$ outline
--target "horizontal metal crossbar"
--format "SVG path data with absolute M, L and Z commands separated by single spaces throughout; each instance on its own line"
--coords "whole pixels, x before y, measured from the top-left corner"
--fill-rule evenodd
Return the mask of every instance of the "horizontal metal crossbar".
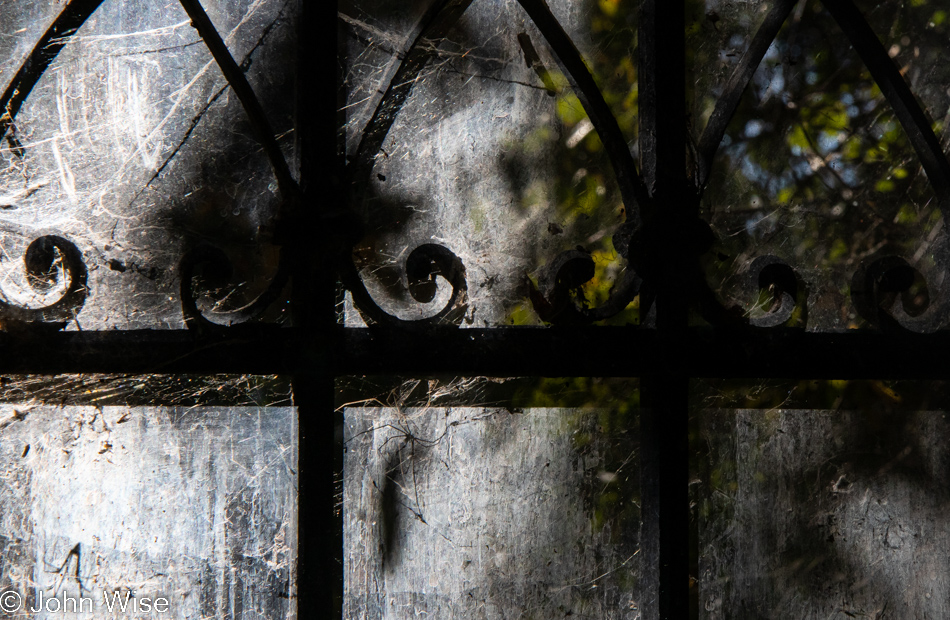
M 698 328 L 688 329 L 685 338 L 677 342 L 662 338 L 656 331 L 618 327 L 576 328 L 544 328 L 467 329 L 424 337 L 403 333 L 346 329 L 334 368 L 338 374 L 400 373 L 415 374 L 442 372 L 504 376 L 524 375 L 527 368 L 538 376 L 647 376 L 672 372 L 692 377 L 832 379 L 867 378 L 945 378 L 950 375 L 950 358 L 942 353 L 950 349 L 950 334 L 886 333 L 856 330 L 843 333 L 808 333 L 797 330 L 774 329 L 736 332 Z M 399 350 L 396 359 L 386 357 Z
M 522 376 L 646 376 L 672 372 L 692 377 L 832 379 L 865 378 L 905 378 L 934 379 L 950 377 L 950 333 L 922 334 L 855 330 L 841 333 L 813 333 L 781 328 L 735 331 L 697 327 L 689 329 L 679 341 L 664 339 L 654 330 L 619 327 L 510 327 L 506 328 L 430 330 L 424 333 L 366 328 L 335 328 L 321 339 L 331 358 L 330 371 L 337 376 L 370 374 Z M 152 331 L 58 332 L 43 334 L 0 334 L 0 372 L 42 374 L 90 372 L 111 373 L 239 373 L 270 374 L 307 372 L 307 366 L 297 329 L 261 326 L 214 335 L 185 330 Z

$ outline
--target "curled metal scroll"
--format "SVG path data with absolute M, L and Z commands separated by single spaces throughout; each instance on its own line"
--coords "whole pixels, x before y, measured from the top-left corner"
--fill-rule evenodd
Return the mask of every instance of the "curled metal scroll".
M 577 291 L 582 284 L 592 279 L 595 273 L 595 264 L 589 253 L 580 248 L 561 253 L 543 269 L 538 288 L 528 279 L 529 297 L 535 310 L 542 321 L 554 323 L 571 323 L 580 322 L 583 317 L 582 311 L 573 302 L 571 293 Z
M 559 254 L 554 260 L 543 268 L 537 287 L 528 279 L 529 298 L 540 319 L 548 323 L 557 324 L 580 324 L 609 318 L 623 311 L 640 291 L 642 280 L 633 269 L 627 269 L 620 281 L 615 284 L 607 301 L 602 305 L 595 308 L 588 308 L 580 287 L 595 276 L 595 263 L 589 252 L 580 247 Z
M 74 317 L 85 302 L 87 273 L 80 251 L 73 243 L 59 236 L 49 235 L 38 238 L 31 243 L 24 256 L 28 283 L 38 293 L 46 292 L 59 282 L 60 275 L 64 272 L 69 281 L 61 298 L 55 302 L 42 308 L 27 308 L 11 303 L 4 294 L 0 300 L 0 318 L 9 323 L 37 324 L 48 323 L 55 327 L 63 327 L 66 321 Z M 18 112 L 39 80 L 70 38 L 99 6 L 104 0 L 73 0 L 68 3 L 36 44 L 0 96 L 0 140 L 6 136 Z
M 202 244 L 188 251 L 182 259 L 179 266 L 180 276 L 180 295 L 183 315 L 187 327 L 194 329 L 216 329 L 235 326 L 256 321 L 277 300 L 288 281 L 288 276 L 285 261 L 279 259 L 277 271 L 266 289 L 251 302 L 235 310 L 220 312 L 215 311 L 205 312 L 199 306 L 199 299 L 208 297 L 212 290 L 224 287 L 232 277 L 233 269 L 232 263 L 226 254 L 218 248 L 207 244 Z
M 550 45 L 572 89 L 579 98 L 607 152 L 617 178 L 629 222 L 639 224 L 639 210 L 648 207 L 649 195 L 638 174 L 629 149 L 617 122 L 576 47 L 543 0 L 518 0 Z M 373 164 L 396 118 L 412 91 L 423 68 L 438 52 L 438 45 L 432 44 L 445 36 L 474 0 L 435 0 L 423 17 L 413 39 L 365 129 L 347 173 L 357 203 L 368 189 Z M 545 270 L 544 284 L 541 291 L 534 290 L 530 298 L 541 316 L 552 322 L 588 322 L 609 317 L 622 311 L 637 294 L 640 279 L 628 268 L 622 280 L 616 284 L 608 302 L 596 309 L 570 307 L 562 302 L 570 296 L 569 290 L 583 283 L 568 277 L 573 284 L 564 290 L 564 269 L 570 271 L 585 261 L 571 252 L 558 256 Z M 382 311 L 366 291 L 351 256 L 344 260 L 344 285 L 351 291 L 357 308 L 374 322 L 406 323 Z M 453 285 L 452 304 L 459 305 L 459 293 L 465 290 Z M 620 234 L 625 249 L 631 231 L 624 228 Z M 443 319 L 455 312 L 447 306 L 439 315 Z
M 947 304 L 933 301 L 942 299 L 943 295 L 937 294 L 929 288 L 923 274 L 904 259 L 897 256 L 886 256 L 869 260 L 862 264 L 852 277 L 851 288 L 852 301 L 858 314 L 871 325 L 885 331 L 902 331 L 927 332 L 935 331 L 945 324 L 947 317 Z
M 793 318 L 796 309 L 800 309 L 800 316 L 796 323 L 804 327 L 807 308 L 804 297 L 804 285 L 795 270 L 783 260 L 773 255 L 764 255 L 758 257 L 751 262 L 745 275 L 747 288 L 760 294 L 765 293 L 768 297 L 766 312 L 763 316 L 749 317 L 749 324 L 758 327 L 774 327 L 788 324 Z
M 29 244 L 23 258 L 28 283 L 36 294 L 48 294 L 58 283 L 63 289 L 61 296 L 54 302 L 38 308 L 31 308 L 13 303 L 6 294 L 0 291 L 0 319 L 5 323 L 28 325 L 45 324 L 59 328 L 64 327 L 67 321 L 74 319 L 84 304 L 87 292 L 87 271 L 81 251 L 71 242 L 61 236 L 47 235 L 38 238 Z
M 538 288 L 529 281 L 529 297 L 535 310 L 543 321 L 554 324 L 569 323 L 587 323 L 609 318 L 622 312 L 639 293 L 642 281 L 630 259 L 631 244 L 644 216 L 648 216 L 651 203 L 646 187 L 636 170 L 630 151 L 616 121 L 576 47 L 543 0 L 518 0 L 549 43 L 573 90 L 581 102 L 601 140 L 612 164 L 624 204 L 626 221 L 613 235 L 613 244 L 619 255 L 627 264 L 621 279 L 615 283 L 606 302 L 595 308 L 588 308 L 578 291 L 580 286 L 594 276 L 594 260 L 582 249 L 564 251 L 543 268 Z M 573 299 L 581 299 L 581 306 L 577 305 Z
M 458 256 L 443 246 L 436 244 L 423 244 L 412 251 L 406 259 L 403 284 L 413 299 L 421 303 L 429 303 L 436 297 L 438 276 L 444 278 L 452 287 L 451 297 L 435 315 L 419 319 L 402 319 L 387 312 L 377 305 L 367 290 L 354 264 L 349 260 L 342 268 L 343 284 L 351 293 L 355 305 L 367 323 L 390 326 L 419 327 L 430 327 L 442 325 L 459 325 L 467 312 L 467 287 L 464 266 Z

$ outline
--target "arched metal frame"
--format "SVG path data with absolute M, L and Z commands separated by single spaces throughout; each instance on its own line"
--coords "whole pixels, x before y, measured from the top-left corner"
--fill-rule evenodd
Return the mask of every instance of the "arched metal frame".
M 410 322 L 393 318 L 375 304 L 361 281 L 349 251 L 359 239 L 359 221 L 348 209 L 420 71 L 436 52 L 421 42 L 443 39 L 473 0 L 434 0 L 364 133 L 352 163 L 345 165 L 341 143 L 345 121 L 342 64 L 324 61 L 341 50 L 335 4 L 300 0 L 301 31 L 329 42 L 331 49 L 301 47 L 298 73 L 300 166 L 296 177 L 283 156 L 257 97 L 198 0 L 180 0 L 243 106 L 274 171 L 283 203 L 278 225 L 282 264 L 273 285 L 257 300 L 223 322 L 212 322 L 199 311 L 189 283 L 199 262 L 226 262 L 214 248 L 198 248 L 182 259 L 182 310 L 188 329 L 179 331 L 73 332 L 56 331 L 84 302 L 86 273 L 79 250 L 66 239 L 49 235 L 36 240 L 26 255 L 28 272 L 41 277 L 55 247 L 71 280 L 61 301 L 31 312 L 0 303 L 0 317 L 27 327 L 0 333 L 2 372 L 231 372 L 292 374 L 300 421 L 300 521 L 298 583 L 301 614 L 322 616 L 338 607 L 342 593 L 341 522 L 334 514 L 333 473 L 341 461 L 333 436 L 340 414 L 333 414 L 333 377 L 351 374 L 464 374 L 506 376 L 633 376 L 642 377 L 642 556 L 646 587 L 658 592 L 655 607 L 644 608 L 645 617 L 682 618 L 689 614 L 690 530 L 686 489 L 689 379 L 695 377 L 884 378 L 939 378 L 947 375 L 950 332 L 916 334 L 878 307 L 875 283 L 898 262 L 868 266 L 855 301 L 878 313 L 878 329 L 847 333 L 813 333 L 784 325 L 797 301 L 795 267 L 765 256 L 750 269 L 751 286 L 776 285 L 782 302 L 766 317 L 753 321 L 736 320 L 724 310 L 706 285 L 698 264 L 709 230 L 699 216 L 699 204 L 718 145 L 755 70 L 796 2 L 777 0 L 734 71 L 696 147 L 698 175 L 686 170 L 685 14 L 682 3 L 641 0 L 639 35 L 640 172 L 616 123 L 577 50 L 543 0 L 518 0 L 550 44 L 603 142 L 617 177 L 628 216 L 613 240 L 632 268 L 604 306 L 590 310 L 571 306 L 546 328 L 457 329 L 450 318 L 465 301 L 465 271 L 456 255 L 431 243 L 409 254 L 408 275 L 422 282 L 439 272 L 453 284 L 452 300 L 435 318 Z M 950 166 L 923 111 L 891 59 L 852 0 L 823 0 L 894 110 L 922 164 L 945 218 L 950 211 Z M 0 97 L 0 136 L 6 133 L 26 98 L 68 40 L 105 0 L 69 1 Z M 620 311 L 639 292 L 643 307 L 654 306 L 655 328 L 589 327 L 589 323 Z M 248 322 L 271 304 L 288 280 L 292 282 L 292 329 Z M 580 283 L 558 276 L 569 264 L 583 273 L 585 257 L 564 253 L 547 268 L 551 287 L 538 293 L 547 300 Z M 336 321 L 337 282 L 341 280 L 373 327 L 345 328 Z M 711 326 L 689 327 L 689 308 L 698 308 Z M 326 97 L 326 84 L 336 84 L 336 97 Z

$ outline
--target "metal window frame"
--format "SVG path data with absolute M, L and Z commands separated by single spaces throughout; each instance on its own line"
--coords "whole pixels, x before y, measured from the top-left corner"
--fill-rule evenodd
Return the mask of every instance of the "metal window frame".
M 642 555 L 644 587 L 657 593 L 655 604 L 643 608 L 645 618 L 684 618 L 690 615 L 687 576 L 698 572 L 690 563 L 690 527 L 687 496 L 689 391 L 690 378 L 945 378 L 950 370 L 950 333 L 914 334 L 882 315 L 879 329 L 839 333 L 815 333 L 725 320 L 698 274 L 704 224 L 699 215 L 700 199 L 716 149 L 758 64 L 794 6 L 795 0 L 778 0 L 739 63 L 696 147 L 698 173 L 687 170 L 685 3 L 641 0 L 639 25 L 640 171 L 638 175 L 620 130 L 572 44 L 542 0 L 520 0 L 565 67 L 612 160 L 625 202 L 638 205 L 642 221 L 634 223 L 651 242 L 637 255 L 643 283 L 655 297 L 656 329 L 568 325 L 534 328 L 457 329 L 453 326 L 382 324 L 367 328 L 343 328 L 336 318 L 340 279 L 356 290 L 347 253 L 357 233 L 347 209 L 354 166 L 344 162 L 344 52 L 336 2 L 299 1 L 301 41 L 298 60 L 298 182 L 283 161 L 258 101 L 197 0 L 180 0 L 244 106 L 290 203 L 282 221 L 294 328 L 255 324 L 216 329 L 193 320 L 185 331 L 70 332 L 33 329 L 0 332 L 0 373 L 277 373 L 291 375 L 300 424 L 298 586 L 300 616 L 339 617 L 343 597 L 342 520 L 335 506 L 334 474 L 343 458 L 334 436 L 342 415 L 334 412 L 334 377 L 369 374 L 521 376 L 640 376 L 643 417 L 641 423 Z M 909 87 L 852 0 L 822 0 L 867 66 L 904 127 L 934 189 L 945 218 L 950 206 L 950 165 Z M 71 0 L 0 98 L 2 134 L 56 54 L 103 0 Z M 435 0 L 420 28 L 420 37 L 437 38 L 446 32 L 473 0 Z M 411 87 L 389 98 L 394 107 L 373 119 L 361 157 L 371 158 Z M 710 327 L 689 326 L 690 307 L 709 306 Z M 429 58 L 422 51 L 403 62 L 401 78 L 421 69 Z M 316 35 L 326 46 L 307 44 Z

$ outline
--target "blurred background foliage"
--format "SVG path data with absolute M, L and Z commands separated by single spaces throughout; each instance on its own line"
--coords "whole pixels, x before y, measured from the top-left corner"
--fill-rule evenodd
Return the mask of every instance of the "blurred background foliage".
M 884 255 L 902 256 L 920 274 L 903 303 L 911 316 L 923 313 L 931 302 L 927 283 L 941 285 L 946 252 L 942 219 L 928 181 L 900 123 L 868 70 L 819 0 L 799 1 L 754 75 L 725 134 L 701 199 L 701 216 L 711 224 L 718 241 L 704 259 L 707 283 L 725 305 L 737 305 L 747 314 L 758 314 L 770 300 L 747 290 L 743 273 L 755 257 L 773 253 L 796 269 L 808 286 L 809 328 L 821 330 L 857 328 L 867 325 L 850 302 L 851 277 L 864 263 Z M 625 214 L 614 174 L 595 130 L 552 58 L 541 51 L 548 78 L 543 81 L 556 99 L 556 121 L 506 155 L 509 166 L 522 166 L 543 151 L 555 165 L 554 211 L 547 232 L 559 240 L 558 252 L 578 247 L 592 254 L 595 276 L 577 291 L 575 301 L 594 307 L 604 302 L 625 266 L 610 240 Z M 950 30 L 950 8 L 932 0 L 911 1 L 857 4 L 918 97 L 944 147 L 950 142 L 949 105 L 950 70 L 939 60 Z M 687 0 L 688 127 L 695 146 L 726 83 L 773 3 Z M 632 0 L 590 0 L 581 12 L 588 20 L 589 39 L 580 47 L 634 154 L 638 158 L 637 3 Z M 541 324 L 529 301 L 513 306 L 508 324 Z M 639 299 L 605 324 L 634 324 L 640 322 Z M 543 257 L 529 276 L 538 285 L 545 261 Z M 525 192 L 524 207 L 535 205 L 540 192 Z
M 708 283 L 727 302 L 747 306 L 753 301 L 742 288 L 741 273 L 757 255 L 775 254 L 799 271 L 809 288 L 809 327 L 816 329 L 848 329 L 865 325 L 850 303 L 850 278 L 865 261 L 888 254 L 903 257 L 932 284 L 942 282 L 941 265 L 945 264 L 941 213 L 917 156 L 895 114 L 837 24 L 817 0 L 799 1 L 757 70 L 722 141 L 702 203 L 702 216 L 711 223 L 719 241 L 706 262 Z M 931 0 L 857 4 L 917 95 L 946 149 L 949 71 L 938 62 L 948 34 L 946 6 Z M 694 70 L 692 112 L 693 137 L 697 140 L 724 84 L 772 3 L 709 2 L 689 2 L 688 48 Z M 919 279 L 904 308 L 913 315 L 922 313 L 930 303 L 926 284 Z
M 612 234 L 625 220 L 626 213 L 614 172 L 598 135 L 578 98 L 559 69 L 553 56 L 543 42 L 535 42 L 549 79 L 543 80 L 555 102 L 556 114 L 551 127 L 539 129 L 523 144 L 511 144 L 505 158 L 507 168 L 530 170 L 540 154 L 554 166 L 549 176 L 538 183 L 553 182 L 553 208 L 545 214 L 550 219 L 546 233 L 555 238 L 554 254 L 579 247 L 590 253 L 595 265 L 594 276 L 576 292 L 576 303 L 594 307 L 604 304 L 626 266 L 612 244 Z M 638 133 L 638 99 L 636 57 L 638 3 L 632 0 L 587 0 L 579 12 L 586 20 L 581 29 L 588 35 L 575 42 L 635 156 Z M 542 324 L 530 301 L 523 300 L 511 309 L 506 323 L 517 325 Z M 601 323 L 622 325 L 639 323 L 639 300 L 635 299 L 623 312 Z M 536 286 L 544 264 L 554 256 L 545 253 L 529 276 Z M 524 193 L 523 206 L 526 210 L 535 204 L 540 192 Z

